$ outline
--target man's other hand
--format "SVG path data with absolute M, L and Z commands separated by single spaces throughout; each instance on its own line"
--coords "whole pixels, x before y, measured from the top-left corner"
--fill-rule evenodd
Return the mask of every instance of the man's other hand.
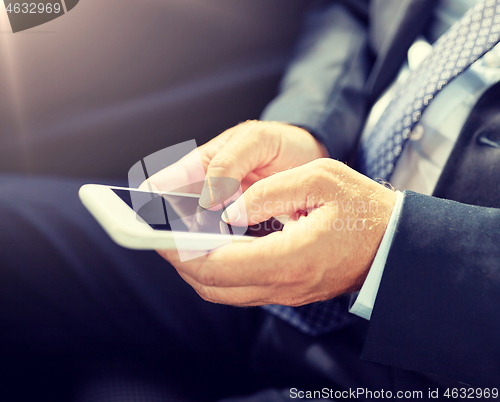
M 193 169 L 193 166 L 199 166 L 200 157 L 207 178 L 230 178 L 235 179 L 241 183 L 243 191 L 256 182 L 275 173 L 299 166 L 319 158 L 328 156 L 324 147 L 308 132 L 301 128 L 277 122 L 253 121 L 247 121 L 226 131 L 183 158 L 178 162 L 162 170 L 148 179 L 147 187 L 145 182 L 143 188 L 152 188 L 157 190 L 170 191 L 182 187 L 189 183 L 199 182 L 204 180 L 199 169 Z M 227 201 L 233 194 L 224 197 L 224 189 L 210 193 L 207 188 L 203 191 L 200 201 L 200 205 L 205 208 L 209 208 L 223 201 Z M 214 199 L 215 193 L 218 199 Z
M 234 225 L 257 224 L 275 216 L 286 214 L 291 216 L 281 232 L 276 232 L 248 243 L 236 242 L 197 259 L 181 263 L 176 250 L 158 251 L 161 255 L 172 263 L 180 274 L 204 299 L 212 302 L 242 306 L 277 304 L 296 306 L 329 299 L 341 294 L 360 289 L 365 279 L 387 226 L 397 195 L 391 190 L 354 171 L 342 163 L 328 159 L 320 159 L 305 165 L 278 173 L 253 183 L 228 211 L 230 223 Z M 245 210 L 247 215 L 239 212 Z

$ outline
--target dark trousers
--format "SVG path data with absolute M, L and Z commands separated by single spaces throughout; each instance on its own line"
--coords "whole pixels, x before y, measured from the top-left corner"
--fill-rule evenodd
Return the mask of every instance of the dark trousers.
M 418 374 L 393 369 L 359 359 L 367 323 L 363 320 L 347 328 L 316 338 L 307 336 L 258 308 L 238 308 L 205 302 L 178 276 L 173 267 L 154 252 L 128 250 L 114 244 L 80 203 L 77 193 L 83 181 L 77 180 L 0 176 L 0 401 L 58 400 L 73 401 L 209 401 L 241 395 L 255 395 L 241 401 L 291 401 L 290 388 L 314 391 L 327 388 L 333 391 L 361 387 L 371 390 L 427 390 L 434 382 Z

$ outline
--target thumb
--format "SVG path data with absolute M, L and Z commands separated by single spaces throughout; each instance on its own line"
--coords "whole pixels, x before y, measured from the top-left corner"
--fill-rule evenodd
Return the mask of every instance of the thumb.
M 239 185 L 246 176 L 253 171 L 269 163 L 276 156 L 277 148 L 276 143 L 273 143 L 274 137 L 260 135 L 262 128 L 262 122 L 247 122 L 232 128 L 233 133 L 232 137 L 232 141 L 228 141 L 212 158 L 207 168 L 205 185 L 201 195 L 199 204 L 204 208 L 210 208 L 230 199 L 235 193 L 239 189 Z M 219 178 L 230 178 L 234 181 L 226 180 L 216 180 Z M 233 182 L 238 182 L 237 187 Z M 216 193 L 212 189 L 217 189 Z
M 255 183 L 233 204 L 228 207 L 223 215 L 224 220 L 234 226 L 254 225 L 280 215 L 290 215 L 298 211 L 306 211 L 324 204 L 322 195 L 325 191 L 317 191 L 324 183 L 319 183 L 321 175 L 315 175 L 309 164 L 272 175 Z
M 213 177 L 207 176 L 204 182 L 203 188 L 200 197 L 199 204 L 203 209 L 219 210 L 222 203 L 231 199 L 235 199 L 242 194 L 240 182 L 237 180 L 230 177 Z

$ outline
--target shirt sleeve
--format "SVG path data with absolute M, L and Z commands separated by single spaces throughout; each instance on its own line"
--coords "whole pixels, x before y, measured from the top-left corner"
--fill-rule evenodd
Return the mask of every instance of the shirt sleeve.
M 374 260 L 367 277 L 354 303 L 349 310 L 349 312 L 370 321 L 372 312 L 377 295 L 382 276 L 389 252 L 395 232 L 401 211 L 404 197 L 403 193 L 398 191 L 395 205 L 392 213 L 385 233 Z

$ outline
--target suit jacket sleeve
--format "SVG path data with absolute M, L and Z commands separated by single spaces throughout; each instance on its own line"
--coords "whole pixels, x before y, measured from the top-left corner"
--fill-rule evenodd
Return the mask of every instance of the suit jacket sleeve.
M 368 44 L 368 29 L 366 23 L 367 3 L 360 0 L 345 2 L 322 2 L 312 10 L 306 21 L 303 33 L 298 45 L 295 57 L 287 70 L 281 85 L 281 91 L 275 100 L 267 107 L 262 116 L 262 120 L 271 120 L 284 122 L 305 128 L 318 138 L 326 147 L 333 158 L 345 160 L 352 151 L 366 116 L 367 98 L 363 90 L 372 62 L 372 56 Z
M 463 204 L 428 196 L 407 192 L 402 212 L 388 258 L 374 308 L 362 358 L 396 367 L 445 376 L 474 386 L 497 387 L 500 382 L 500 210 Z

